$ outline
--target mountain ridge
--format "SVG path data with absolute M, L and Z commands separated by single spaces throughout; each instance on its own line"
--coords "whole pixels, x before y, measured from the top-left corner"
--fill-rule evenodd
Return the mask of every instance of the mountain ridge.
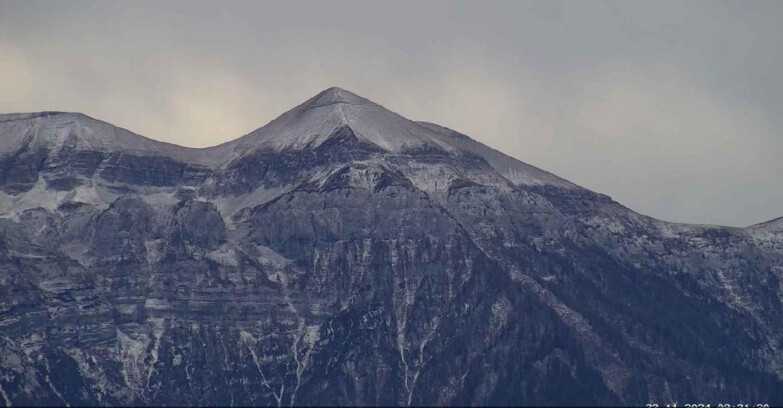
M 274 119 L 268 124 L 235 139 L 211 147 L 195 148 L 182 146 L 149 138 L 80 113 L 54 112 L 4 114 L 0 117 L 11 117 L 3 122 L 31 120 L 50 117 L 67 118 L 76 117 L 98 126 L 110 126 L 129 136 L 140 138 L 132 150 L 154 153 L 153 145 L 160 146 L 160 153 L 183 161 L 215 167 L 223 165 L 240 156 L 259 149 L 284 150 L 316 147 L 325 141 L 340 126 L 347 125 L 364 140 L 388 151 L 399 152 L 408 149 L 429 146 L 450 152 L 460 150 L 449 142 L 450 137 L 425 125 L 404 118 L 377 104 L 341 88 L 333 87 L 325 90 Z M 498 156 L 497 152 L 473 140 L 473 146 L 481 146 L 484 153 L 491 153 L 493 163 L 502 162 L 502 174 L 508 175 L 512 182 L 527 183 L 550 183 L 565 187 L 575 187 L 572 183 L 516 159 Z M 350 120 L 340 105 L 369 108 L 369 111 L 348 112 Z M 403 135 L 390 139 L 381 136 L 389 126 Z M 10 154 L 14 143 L 7 143 L 0 154 Z M 291 121 L 297 123 L 292 130 L 288 126 Z M 381 122 L 386 128 L 379 129 L 376 122 Z M 320 113 L 311 117 L 311 111 Z M 306 119 L 302 125 L 302 114 Z M 463 150 L 471 150 L 463 145 Z
M 216 168 L 223 166 L 242 155 L 260 149 L 284 150 L 289 149 L 313 148 L 324 142 L 342 125 L 354 129 L 338 106 L 345 105 L 365 106 L 380 110 L 404 121 L 418 126 L 438 135 L 427 134 L 421 139 L 414 132 L 412 139 L 420 144 L 406 145 L 402 143 L 379 143 L 377 138 L 363 139 L 391 152 L 399 152 L 405 147 L 412 148 L 429 143 L 450 152 L 460 150 L 479 154 L 496 170 L 513 184 L 544 185 L 548 184 L 569 188 L 583 188 L 542 169 L 505 154 L 456 131 L 430 122 L 408 120 L 376 103 L 340 87 L 329 87 L 304 102 L 285 112 L 265 125 L 237 138 L 212 146 L 194 148 L 153 139 L 79 112 L 47 111 L 23 113 L 0 113 L 0 123 L 45 118 L 73 118 L 114 130 L 127 137 L 137 138 L 141 142 L 127 143 L 130 147 L 127 151 L 131 153 L 160 154 L 185 162 Z M 281 132 L 276 123 L 287 124 L 286 119 L 296 119 L 304 111 L 317 110 L 336 108 L 324 117 L 317 117 L 316 122 L 332 122 L 312 133 L 298 129 L 292 132 Z M 17 135 L 16 139 L 0 147 L 0 156 L 11 154 L 14 146 L 24 135 Z M 776 219 L 738 228 L 751 229 L 759 225 L 773 223 Z M 700 224 L 678 223 L 684 225 L 697 225 L 712 226 L 712 224 Z M 98 136 L 110 138 L 105 131 Z M 10 132 L 0 129 L 5 134 Z
M 19 142 L 0 158 L 0 400 L 5 405 L 445 406 L 494 405 L 638 406 L 651 402 L 700 401 L 783 404 L 783 236 L 775 222 L 751 229 L 669 223 L 636 213 L 604 195 L 582 188 L 514 159 L 447 128 L 406 119 L 333 88 L 235 141 L 195 152 L 145 141 L 80 116 L 0 122 L 0 140 Z

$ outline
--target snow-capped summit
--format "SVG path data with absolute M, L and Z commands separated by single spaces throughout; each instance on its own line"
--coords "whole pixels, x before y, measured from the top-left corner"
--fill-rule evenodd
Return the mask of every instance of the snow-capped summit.
M 233 145 L 234 156 L 242 156 L 261 149 L 270 149 L 275 151 L 309 149 L 318 147 L 337 133 L 337 129 L 348 126 L 359 140 L 373 145 L 388 153 L 402 153 L 420 148 L 435 149 L 451 154 L 473 154 L 483 157 L 496 170 L 513 183 L 531 185 L 549 184 L 569 188 L 577 186 L 561 178 L 508 156 L 455 131 L 429 123 L 412 121 L 375 103 L 342 88 L 332 87 L 321 92 L 312 98 L 283 114 L 265 126 L 223 146 Z
M 332 104 L 342 104 L 363 105 L 378 106 L 377 104 L 340 87 L 331 87 L 319 93 L 301 105 L 309 109 Z
M 268 124 L 236 141 L 239 152 L 265 148 L 276 150 L 315 148 L 327 140 L 339 128 L 346 126 L 351 128 L 359 140 L 373 144 L 387 152 L 397 152 L 426 145 L 435 146 L 447 151 L 454 151 L 455 147 L 436 132 L 386 109 L 379 105 L 344 89 L 334 87 L 325 90 L 285 113 Z

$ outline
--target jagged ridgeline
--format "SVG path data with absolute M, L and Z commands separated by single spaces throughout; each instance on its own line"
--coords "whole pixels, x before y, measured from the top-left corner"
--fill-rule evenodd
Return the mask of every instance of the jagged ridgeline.
M 23 405 L 640 405 L 648 402 L 783 403 L 783 220 L 742 228 L 665 223 L 632 211 L 606 197 L 509 157 L 448 128 L 404 118 L 348 91 L 332 87 L 246 136 L 212 148 L 194 149 L 157 142 L 80 114 L 51 112 L 0 116 L 0 404 Z

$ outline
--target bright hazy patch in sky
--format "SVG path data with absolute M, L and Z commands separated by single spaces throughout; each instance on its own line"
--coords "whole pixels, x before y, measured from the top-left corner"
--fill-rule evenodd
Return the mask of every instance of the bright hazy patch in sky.
M 638 211 L 666 220 L 743 226 L 783 215 L 783 80 L 783 2 L 617 2 L 510 2 L 345 3 L 195 2 L 26 2 L 0 0 L 0 112 L 55 110 L 81 112 L 156 139 L 189 146 L 207 146 L 233 139 L 258 127 L 325 88 L 340 85 L 409 118 L 439 123 L 586 187 L 607 194 Z

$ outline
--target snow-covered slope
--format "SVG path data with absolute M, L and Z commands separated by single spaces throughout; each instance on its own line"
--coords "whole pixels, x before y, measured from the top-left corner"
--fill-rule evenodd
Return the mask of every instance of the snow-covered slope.
M 576 188 L 574 184 L 553 174 L 523 162 L 478 142 L 465 135 L 450 129 L 428 122 L 416 122 L 419 124 L 437 133 L 439 138 L 456 150 L 471 152 L 484 158 L 497 171 L 513 183 L 519 185 L 552 185 L 564 188 Z
M 140 155 L 167 156 L 186 162 L 208 162 L 205 149 L 195 149 L 153 140 L 80 113 L 62 112 L 40 112 L 38 113 L 24 113 L 0 114 L 0 134 L 2 138 L 0 145 L 0 156 L 12 154 L 21 148 L 55 151 L 66 149 L 81 151 L 110 152 L 121 152 Z
M 749 233 L 764 246 L 783 250 L 783 217 L 782 217 L 766 222 L 750 226 L 744 229 Z M 779 267 L 783 270 L 783 264 Z
M 747 227 L 747 230 L 755 232 L 776 232 L 783 233 L 783 216 L 763 223 L 757 224 Z

